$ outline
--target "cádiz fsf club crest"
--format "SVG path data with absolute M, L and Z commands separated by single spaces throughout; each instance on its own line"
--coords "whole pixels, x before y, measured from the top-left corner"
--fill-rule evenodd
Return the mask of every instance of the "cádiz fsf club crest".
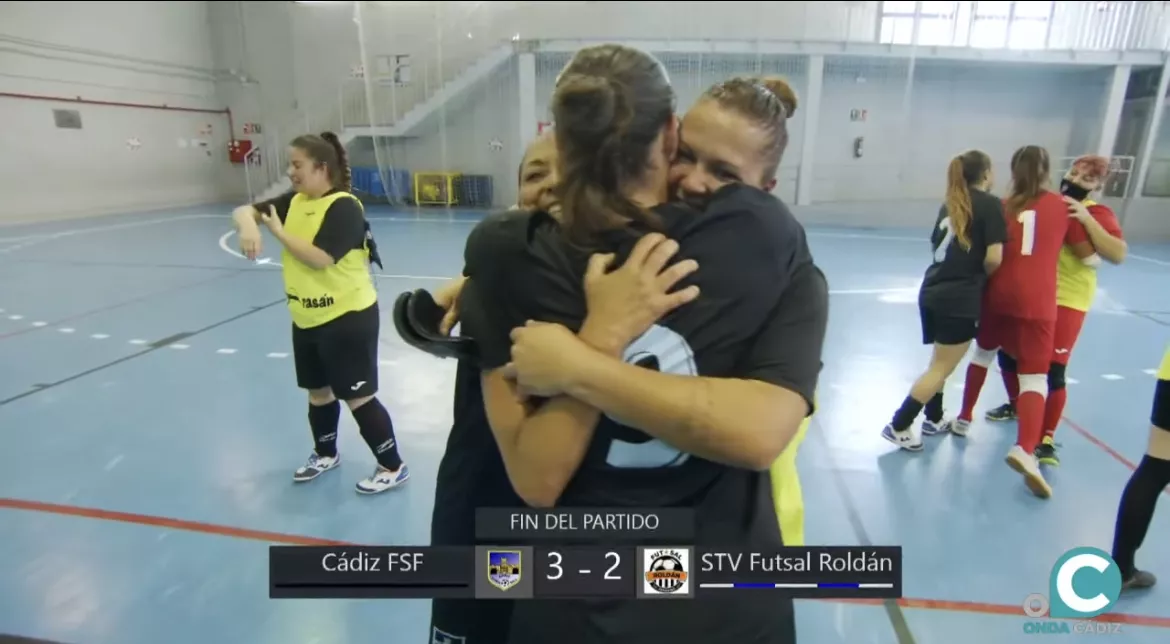
M 488 564 L 488 582 L 501 590 L 507 590 L 518 584 L 521 579 L 521 551 L 501 551 L 489 550 L 487 554 Z
M 646 561 L 645 574 L 646 592 L 662 594 L 671 594 L 679 592 L 686 592 L 688 576 L 687 570 L 688 566 L 686 551 L 664 550 L 653 551 L 647 550 L 645 554 Z

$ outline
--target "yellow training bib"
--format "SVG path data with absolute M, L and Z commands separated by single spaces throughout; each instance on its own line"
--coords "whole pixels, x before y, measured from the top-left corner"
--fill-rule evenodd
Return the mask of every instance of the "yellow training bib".
M 366 309 L 376 303 L 377 297 L 370 272 L 368 249 L 364 246 L 350 251 L 334 264 L 323 269 L 315 269 L 301 262 L 286 249 L 282 251 L 283 274 L 289 309 L 293 322 L 298 328 L 313 328 L 333 320 L 347 313 Z M 358 200 L 347 192 L 335 192 L 314 200 L 298 193 L 292 200 L 283 226 L 287 234 L 311 243 L 324 222 L 329 207 L 338 199 L 347 198 Z
M 1063 246 L 1060 251 L 1058 259 L 1057 284 L 1057 302 L 1060 306 L 1083 312 L 1088 312 L 1096 295 L 1097 283 L 1097 268 L 1086 265 L 1072 252 L 1068 246 Z M 1091 200 L 1084 200 L 1084 204 L 1087 209 L 1097 203 Z

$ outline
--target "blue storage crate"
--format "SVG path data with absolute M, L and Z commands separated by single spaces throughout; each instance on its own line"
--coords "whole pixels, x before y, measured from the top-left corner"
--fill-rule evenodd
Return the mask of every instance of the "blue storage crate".
M 372 178 L 377 172 L 369 168 L 362 168 L 351 168 L 351 178 L 354 191 L 360 193 L 370 193 L 372 185 Z
M 353 167 L 351 171 L 353 186 L 363 199 L 369 199 L 373 201 L 388 201 L 394 203 L 402 203 L 406 201 L 410 193 L 411 173 L 407 170 L 390 168 L 386 171 L 389 181 L 388 187 L 384 184 L 382 175 L 376 167 Z

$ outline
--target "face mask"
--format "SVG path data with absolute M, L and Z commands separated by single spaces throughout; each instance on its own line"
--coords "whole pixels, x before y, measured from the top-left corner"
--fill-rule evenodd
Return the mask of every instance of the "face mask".
M 1066 179 L 1062 179 L 1060 188 L 1060 192 L 1064 195 L 1069 197 L 1077 201 L 1082 201 L 1088 196 L 1090 191 Z

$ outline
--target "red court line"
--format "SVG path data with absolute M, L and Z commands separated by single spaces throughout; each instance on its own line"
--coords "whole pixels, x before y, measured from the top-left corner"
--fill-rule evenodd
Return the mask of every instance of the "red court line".
M 1091 432 L 1066 416 L 1062 416 L 1062 420 L 1083 437 L 1132 471 L 1136 469 L 1136 465 L 1129 460 Z
M 11 509 L 158 527 L 272 543 L 295 545 L 352 545 L 347 542 L 258 530 L 150 515 L 0 497 L 0 509 Z M 1024 617 L 1021 606 L 962 601 L 904 598 L 897 601 L 904 608 Z M 1099 621 L 1170 629 L 1170 618 L 1125 614 L 1106 614 L 1095 619 Z M 843 599 L 821 601 L 869 605 L 881 605 L 883 600 Z
M 1067 417 L 1061 419 L 1075 431 L 1091 443 L 1099 448 L 1133 472 L 1137 466 L 1087 429 L 1081 426 Z M 1170 485 L 1163 489 L 1163 493 L 1170 495 Z

